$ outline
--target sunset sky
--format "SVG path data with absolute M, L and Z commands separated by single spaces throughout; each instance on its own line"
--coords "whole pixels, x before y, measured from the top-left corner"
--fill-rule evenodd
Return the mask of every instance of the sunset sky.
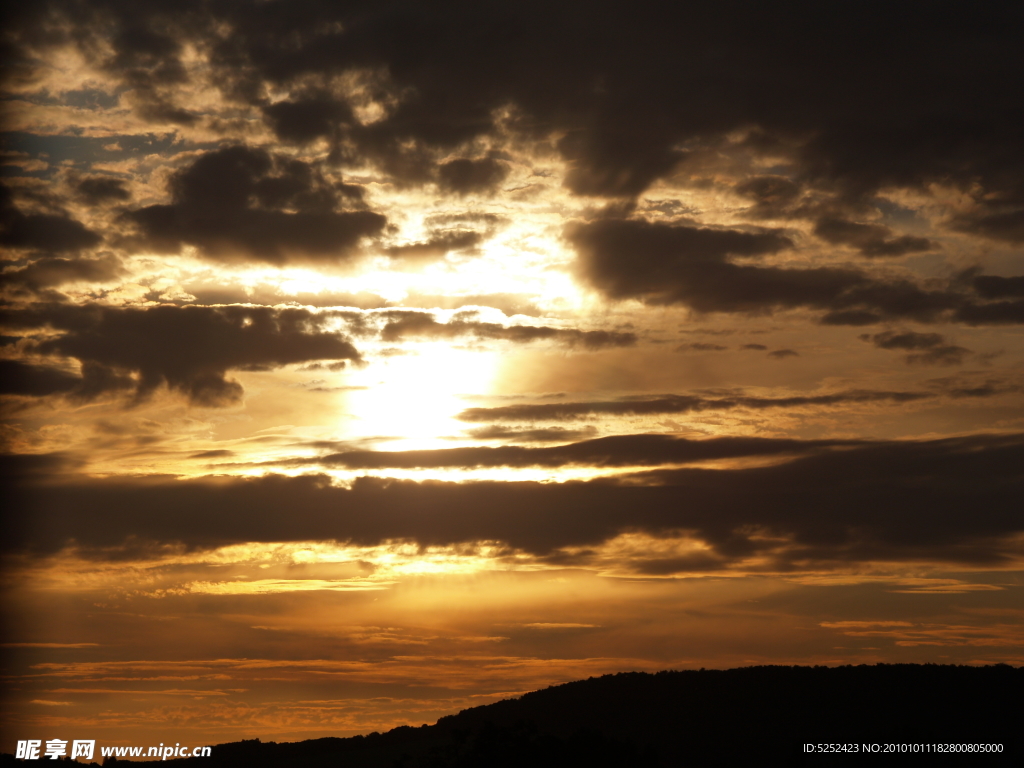
M 556 683 L 612 672 L 769 664 L 1024 663 L 1024 5 L 806 3 L 334 2 L 307 0 L 42 0 L 9 8 L 3 31 L 2 374 L 4 508 L 2 752 L 21 739 L 92 739 L 119 745 L 342 736 L 413 724 Z

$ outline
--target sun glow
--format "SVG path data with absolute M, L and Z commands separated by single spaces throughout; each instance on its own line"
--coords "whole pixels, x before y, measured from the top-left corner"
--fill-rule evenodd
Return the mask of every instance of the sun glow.
M 497 352 L 453 345 L 447 342 L 418 344 L 414 349 L 393 350 L 362 371 L 356 371 L 350 378 L 351 385 L 368 387 L 351 390 L 345 408 L 352 417 L 344 420 L 343 429 L 353 431 L 347 437 L 377 438 L 385 441 L 378 447 L 388 450 L 409 450 L 450 447 L 452 441 L 442 439 L 460 434 L 466 426 L 453 417 L 467 406 L 460 394 L 488 394 L 497 366 Z

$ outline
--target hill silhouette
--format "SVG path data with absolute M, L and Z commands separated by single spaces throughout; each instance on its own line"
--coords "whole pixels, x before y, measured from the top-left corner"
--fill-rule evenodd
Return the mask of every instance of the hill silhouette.
M 982 667 L 898 664 L 892 665 L 829 667 L 767 666 L 717 670 L 622 673 L 563 684 L 445 717 L 432 726 L 396 728 L 386 733 L 346 738 L 325 738 L 293 743 L 245 741 L 214 746 L 211 757 L 172 761 L 183 768 L 261 768 L 274 766 L 368 768 L 449 768 L 644 767 L 838 764 L 891 762 L 1022 765 L 1024 669 L 1001 665 Z M 888 744 L 1003 744 L 999 754 L 937 754 L 929 752 L 884 754 Z M 804 744 L 854 744 L 858 754 L 806 753 Z M 864 755 L 864 745 L 879 744 L 880 754 Z

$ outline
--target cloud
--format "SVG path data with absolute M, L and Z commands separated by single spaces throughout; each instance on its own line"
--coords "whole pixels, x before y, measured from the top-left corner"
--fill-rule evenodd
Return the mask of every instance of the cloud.
M 80 377 L 61 369 L 47 366 L 36 366 L 16 360 L 0 360 L 0 393 L 7 394 L 42 396 L 71 391 L 83 382 Z
M 811 406 L 834 406 L 863 403 L 884 402 L 909 402 L 936 397 L 930 392 L 894 392 L 863 390 L 851 390 L 828 394 L 771 398 L 739 395 L 735 396 L 707 397 L 696 395 L 671 395 L 636 397 L 628 397 L 607 401 L 544 403 L 532 403 L 463 410 L 458 416 L 460 420 L 473 422 L 506 420 L 519 421 L 552 420 L 556 421 L 607 416 L 670 414 L 746 408 L 757 410 L 769 408 L 785 408 Z
M 42 397 L 59 394 L 68 395 L 74 400 L 89 401 L 105 394 L 135 389 L 138 383 L 123 372 L 93 361 L 83 361 L 77 375 L 61 368 L 13 360 L 2 360 L 0 364 L 0 370 L 5 376 L 0 388 L 0 393 L 36 397 Z
M 94 247 L 102 241 L 101 236 L 85 227 L 82 223 L 62 213 L 24 213 L 15 206 L 11 192 L 6 186 L 0 184 L 0 244 L 14 249 L 30 249 L 53 252 L 72 252 Z
M 650 434 L 636 434 L 604 437 L 552 447 L 533 448 L 518 446 L 483 447 L 479 446 L 417 451 L 348 451 L 320 456 L 313 459 L 292 459 L 274 463 L 291 466 L 315 465 L 360 470 L 394 468 L 454 468 L 586 466 L 603 467 L 657 466 L 733 458 L 807 453 L 832 447 L 853 444 L 848 441 L 800 441 L 780 439 L 728 437 L 705 440 L 692 440 L 668 435 Z
M 799 353 L 791 349 L 779 349 L 768 353 L 768 357 L 776 359 L 786 359 L 784 358 L 799 356 Z
M 755 256 L 775 253 L 792 246 L 792 241 L 778 232 L 753 233 L 654 223 L 643 220 L 603 219 L 590 223 L 574 223 L 566 227 L 565 236 L 580 255 L 579 274 L 586 281 L 611 298 L 640 298 L 651 303 L 688 303 L 700 310 L 757 308 L 765 303 L 764 299 L 749 294 L 740 281 L 747 268 L 726 262 L 726 256 Z
M 24 266 L 14 268 L 4 271 L 3 278 L 6 283 L 23 287 L 36 292 L 48 288 L 74 282 L 105 282 L 113 280 L 125 274 L 121 261 L 111 254 L 102 254 L 93 258 L 48 256 L 36 259 Z
M 831 244 L 847 244 L 858 248 L 862 255 L 870 257 L 894 257 L 916 252 L 932 250 L 936 248 L 936 244 L 926 238 L 907 235 L 891 238 L 891 229 L 878 225 L 857 223 L 833 217 L 827 216 L 819 219 L 814 228 L 814 234 Z
M 82 362 L 82 382 L 75 386 L 83 398 L 126 387 L 125 373 L 133 373 L 136 398 L 146 398 L 162 384 L 187 396 L 193 404 L 212 408 L 237 403 L 243 394 L 241 385 L 224 377 L 228 370 L 257 366 L 279 367 L 283 365 L 318 360 L 360 360 L 359 352 L 339 334 L 323 328 L 332 316 L 303 310 L 237 307 L 182 307 L 120 308 L 83 305 L 7 312 L 4 324 L 19 329 L 49 328 L 54 334 L 31 343 L 33 353 L 71 357 Z M 35 393 L 45 394 L 44 378 L 53 392 L 53 375 L 47 380 L 39 368 L 35 373 L 21 372 L 24 389 L 35 383 Z
M 438 169 L 439 186 L 443 190 L 461 195 L 473 193 L 494 191 L 508 176 L 509 169 L 507 164 L 495 158 L 488 157 L 475 160 L 459 158 L 441 164 Z
M 780 176 L 753 176 L 736 185 L 735 190 L 738 194 L 754 200 L 755 204 L 749 213 L 756 218 L 777 218 L 788 216 L 790 207 L 799 197 L 801 190 L 800 185 L 790 179 Z
M 995 211 L 988 207 L 983 205 L 973 212 L 956 217 L 953 222 L 953 228 L 958 231 L 979 235 L 990 239 L 1013 243 L 1019 243 L 1024 242 L 1024 211 L 1020 207 L 1000 210 L 997 202 Z M 1020 206 L 1019 199 L 1015 201 Z
M 90 642 L 74 643 L 38 642 L 10 642 L 0 644 L 0 647 L 9 648 L 77 648 L 98 647 L 99 644 Z M 66 704 L 66 702 L 41 702 L 51 704 Z
M 597 431 L 595 427 L 589 426 L 582 429 L 568 429 L 560 427 L 527 429 L 521 428 L 514 428 L 497 424 L 468 430 L 467 434 L 478 440 L 484 440 L 497 439 L 516 442 L 567 442 L 596 436 Z
M 297 144 L 307 144 L 320 137 L 330 135 L 338 123 L 350 123 L 353 119 L 351 108 L 345 103 L 332 98 L 329 94 L 311 94 L 299 100 L 287 100 L 268 105 L 262 107 L 262 111 L 277 136 L 285 141 Z
M 982 304 L 967 303 L 960 307 L 954 314 L 954 319 L 971 325 L 996 324 L 1017 324 L 1024 323 L 1024 299 L 1013 301 L 999 301 Z
M 976 324 L 1024 322 L 1024 302 L 977 303 L 968 295 L 953 289 L 929 291 L 904 278 L 880 279 L 854 269 L 831 267 L 788 268 L 735 263 L 728 257 L 753 257 L 775 253 L 793 246 L 791 239 L 777 231 L 753 233 L 734 230 L 716 230 L 636 219 L 606 218 L 587 223 L 576 222 L 566 227 L 565 236 L 579 256 L 578 273 L 581 279 L 611 299 L 635 298 L 652 305 L 681 304 L 701 312 L 730 312 L 763 313 L 781 309 L 806 308 L 827 311 L 820 319 L 823 324 L 871 325 L 887 318 L 907 318 L 930 323 L 952 313 L 953 318 Z
M 88 177 L 78 181 L 75 185 L 75 189 L 84 201 L 91 205 L 99 205 L 111 201 L 125 202 L 131 199 L 131 193 L 126 189 L 124 180 L 107 177 Z
M 692 342 L 694 343 L 684 344 L 677 347 L 673 350 L 677 352 L 690 351 L 723 351 L 728 349 L 728 347 L 712 343 L 700 342 Z
M 887 331 L 873 335 L 863 334 L 859 337 L 865 341 L 870 341 L 877 347 L 890 350 L 907 350 L 911 352 L 905 358 L 907 363 L 950 365 L 962 365 L 964 356 L 970 354 L 970 350 L 959 346 L 947 344 L 943 336 L 936 333 L 921 333 L 909 331 Z
M 381 296 L 369 292 L 349 293 L 326 290 L 317 292 L 285 289 L 280 285 L 269 282 L 252 285 L 228 284 L 211 276 L 205 279 L 184 283 L 182 287 L 186 293 L 196 298 L 194 304 L 251 304 L 276 305 L 292 301 L 302 305 L 325 308 L 336 307 L 351 307 L 363 309 L 375 309 L 389 306 L 389 302 Z M 151 294 L 152 298 L 162 301 L 169 301 L 162 296 Z
M 883 318 L 880 314 L 867 310 L 834 310 L 823 315 L 820 319 L 821 325 L 838 325 L 857 326 L 872 325 L 881 322 Z
M 1016 557 L 1012 537 L 1024 530 L 1017 503 L 1024 489 L 1024 438 L 1019 435 L 980 435 L 927 441 L 884 441 L 837 450 L 816 451 L 772 466 L 737 469 L 662 469 L 632 476 L 550 484 L 525 482 L 418 483 L 387 478 L 358 478 L 349 489 L 333 486 L 326 476 L 192 479 L 140 478 L 46 480 L 37 476 L 16 483 L 10 496 L 13 513 L 5 516 L 3 547 L 9 551 L 54 552 L 71 542 L 86 548 L 115 547 L 129 541 L 181 542 L 190 547 L 212 547 L 231 543 L 334 540 L 366 545 L 402 539 L 428 545 L 495 540 L 536 555 L 595 545 L 628 531 L 671 537 L 682 530 L 705 546 L 710 557 L 730 564 L 761 557 L 765 569 L 824 568 L 863 561 L 948 562 L 998 567 Z
M 658 124 L 622 120 L 620 115 L 605 123 L 596 125 L 589 130 L 576 130 L 568 132 L 558 143 L 557 147 L 569 165 L 564 185 L 576 194 L 609 197 L 635 197 L 645 190 L 653 181 L 670 173 L 684 157 L 683 153 L 665 144 L 670 132 L 658 130 Z
M 821 307 L 837 301 L 845 294 L 870 287 L 870 281 L 856 271 L 833 268 L 790 269 L 735 264 L 726 260 L 728 256 L 756 256 L 775 253 L 792 246 L 792 240 L 777 232 L 750 233 L 731 230 L 714 230 L 684 225 L 665 224 L 636 219 L 604 219 L 589 223 L 575 223 L 566 228 L 565 237 L 579 254 L 579 277 L 612 299 L 637 298 L 652 304 L 685 304 L 699 311 L 762 312 L 777 308 L 803 306 Z
M 367 210 L 336 211 L 344 199 L 361 206 L 361 192 L 357 187 L 329 182 L 314 166 L 298 160 L 272 156 L 261 149 L 237 145 L 205 153 L 192 164 L 172 176 L 169 185 L 173 203 L 143 207 L 127 213 L 127 218 L 136 224 L 145 246 L 167 253 L 177 253 L 184 244 L 195 245 L 207 258 L 230 261 L 245 257 L 277 265 L 303 260 L 329 264 L 351 257 L 362 239 L 379 235 L 387 222 L 384 216 Z
M 390 246 L 384 249 L 385 253 L 393 258 L 401 258 L 415 260 L 432 260 L 441 259 L 451 252 L 458 252 L 463 255 L 481 255 L 477 246 L 492 236 L 500 226 L 507 222 L 504 218 L 494 214 L 466 212 L 462 213 L 436 214 L 425 217 L 424 221 L 427 231 L 427 239 L 423 241 Z
M 72 473 L 83 467 L 85 463 L 81 457 L 62 452 L 35 454 L 0 453 L 0 476 L 7 482 L 12 481 L 16 482 L 37 477 L 48 477 L 66 473 Z
M 391 257 L 411 259 L 427 259 L 432 260 L 442 258 L 452 251 L 466 251 L 472 249 L 484 240 L 484 235 L 478 232 L 470 230 L 450 230 L 434 233 L 429 239 L 425 241 L 390 247 L 384 250 Z
M 1004 277 L 989 275 L 974 275 L 972 282 L 974 289 L 983 297 L 987 299 L 1020 298 L 1024 298 L 1024 276 Z
M 857 6 L 836 14 L 813 3 L 800 2 L 781 13 L 747 1 L 720 5 L 698 15 L 683 7 L 652 15 L 630 4 L 613 4 L 607 13 L 581 16 L 577 9 L 530 1 L 476 6 L 453 2 L 429 12 L 393 2 L 333 6 L 304 2 L 269 6 L 256 15 L 245 5 L 188 2 L 169 10 L 156 2 L 128 7 L 57 2 L 23 11 L 10 21 L 11 54 L 30 81 L 54 47 L 73 45 L 86 62 L 110 78 L 109 87 L 145 121 L 195 126 L 203 121 L 191 98 L 202 70 L 233 108 L 247 107 L 269 124 L 281 140 L 303 145 L 326 138 L 338 162 L 375 162 L 398 179 L 431 183 L 436 160 L 508 130 L 550 144 L 568 166 L 566 186 L 579 195 L 633 197 L 694 160 L 708 144 L 777 158 L 781 149 L 800 182 L 852 200 L 868 200 L 878 189 L 948 183 L 967 191 L 978 211 L 960 225 L 984 236 L 1017 238 L 1020 230 L 1024 153 L 1015 132 L 1024 108 L 1006 98 L 1004 85 L 1015 72 L 1017 10 L 1003 5 L 980 18 L 951 3 L 924 17 L 900 12 L 881 25 L 873 8 Z M 743 191 L 774 206 L 787 205 L 795 192 L 761 178 Z M 966 45 L 987 55 L 949 56 Z M 376 108 L 373 118 L 359 116 L 370 104 Z M 842 27 L 842 39 L 822 32 Z M 866 50 L 872 59 L 853 69 Z M 285 96 L 271 104 L 268 90 Z
M 562 329 L 545 326 L 505 326 L 497 324 L 455 318 L 446 323 L 439 323 L 429 313 L 392 310 L 386 314 L 388 321 L 381 331 L 381 338 L 385 341 L 398 341 L 409 338 L 426 339 L 457 338 L 463 336 L 510 341 L 516 343 L 526 343 L 541 340 L 553 340 L 571 347 L 578 345 L 589 350 L 611 347 L 632 346 L 637 342 L 636 334 L 629 332 L 605 331 L 584 331 L 577 329 Z
M 460 294 L 451 293 L 444 295 L 422 293 L 414 291 L 408 294 L 403 302 L 404 306 L 445 309 L 461 309 L 465 307 L 480 306 L 496 308 L 509 317 L 518 314 L 537 316 L 543 313 L 534 303 L 535 295 L 516 293 Z

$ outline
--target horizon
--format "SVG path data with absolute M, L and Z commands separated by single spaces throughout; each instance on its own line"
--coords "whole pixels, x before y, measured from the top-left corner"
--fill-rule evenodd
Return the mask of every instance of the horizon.
M 3 71 L 2 315 L 4 683 L 0 752 L 22 739 L 95 739 L 106 744 L 280 742 L 383 731 L 574 680 L 626 671 L 895 663 L 1024 665 L 1024 167 L 1021 8 L 790 5 L 782 9 L 745 1 L 666 9 L 642 4 L 349 2 L 212 0 L 44 0 L 8 12 Z
M 104 757 L 193 758 L 220 766 L 277 764 L 318 765 L 338 760 L 365 768 L 396 764 L 470 766 L 510 760 L 542 760 L 544 765 L 561 765 L 568 759 L 602 765 L 638 764 L 667 765 L 684 750 L 689 759 L 742 758 L 756 751 L 785 755 L 791 760 L 817 753 L 898 753 L 965 752 L 1014 754 L 1020 740 L 1012 738 L 1014 717 L 1000 695 L 1024 669 L 1002 664 L 988 666 L 880 663 L 875 665 L 817 666 L 760 666 L 721 670 L 665 670 L 654 673 L 620 672 L 561 684 L 442 717 L 434 725 L 402 725 L 385 732 L 278 743 L 257 738 L 213 745 L 105 746 L 99 752 Z M 743 729 L 743 738 L 724 747 L 723 738 L 754 712 L 762 714 L 753 730 Z M 775 705 L 767 718 L 757 707 L 767 685 Z M 826 713 L 815 704 L 826 692 L 836 699 Z M 975 701 L 969 711 L 950 706 L 951 702 Z M 671 727 L 683 721 L 689 727 Z

